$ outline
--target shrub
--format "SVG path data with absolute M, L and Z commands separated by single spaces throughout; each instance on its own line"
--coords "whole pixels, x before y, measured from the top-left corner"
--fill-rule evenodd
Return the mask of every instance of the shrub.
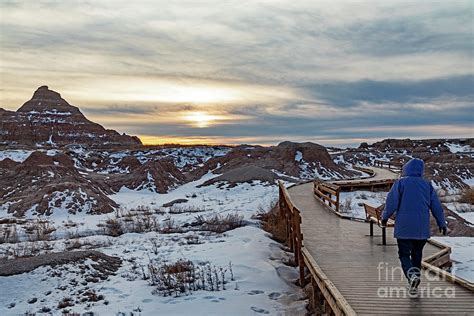
M 5 225 L 0 227 L 0 244 L 5 243 L 17 243 L 19 240 L 17 231 L 16 227 L 16 223 L 11 225 Z
M 261 220 L 261 225 L 264 230 L 270 233 L 275 240 L 282 243 L 286 243 L 287 237 L 286 226 L 285 221 L 280 214 L 278 204 L 276 204 L 271 210 L 267 212 L 262 208 L 259 209 L 259 211 L 255 217 Z
M 74 306 L 73 299 L 69 297 L 64 297 L 58 304 L 58 309 L 62 309 L 68 307 Z
M 352 197 L 348 196 L 341 204 L 340 202 L 340 208 L 341 212 L 347 212 L 351 211 L 352 207 L 351 209 L 352 201 Z
M 25 232 L 28 236 L 29 241 L 43 241 L 50 240 L 51 236 L 51 235 L 56 229 L 54 226 L 47 221 L 43 220 L 38 220 L 30 222 L 26 225 Z
M 78 238 L 74 238 L 76 239 L 66 241 L 65 248 L 66 246 L 66 250 L 70 250 L 77 249 L 81 248 L 83 245 Z
M 172 214 L 176 214 L 193 213 L 204 212 L 209 211 L 205 208 L 204 208 L 193 206 L 188 206 L 172 205 L 174 206 L 170 207 L 169 213 Z
M 240 227 L 244 226 L 243 216 L 235 212 L 236 213 L 230 213 L 224 216 L 217 214 L 210 216 L 206 218 L 200 215 L 196 217 L 194 226 L 200 226 L 200 230 L 205 230 L 214 232 L 218 233 L 222 233 Z
M 124 212 L 117 212 L 115 218 L 110 218 L 106 220 L 105 224 L 99 224 L 98 226 L 104 227 L 104 234 L 115 237 L 119 236 L 125 233 L 138 233 L 155 231 L 159 231 L 160 227 L 158 222 L 151 211 L 146 210 L 140 213 Z
M 104 229 L 105 229 L 105 234 L 115 237 L 122 235 L 124 232 L 121 222 L 116 218 L 115 219 L 111 218 L 110 218 L 106 220 L 106 221 Z
M 168 217 L 163 221 L 162 226 L 159 231 L 162 233 L 168 234 L 173 233 L 180 233 L 184 232 L 184 230 L 176 224 L 174 220 L 170 217 Z
M 190 260 L 181 259 L 173 263 L 158 265 L 148 264 L 149 280 L 150 284 L 155 287 L 155 293 L 165 296 L 176 296 L 186 295 L 198 290 L 214 291 L 225 290 L 227 282 L 226 277 L 227 272 L 229 272 L 233 281 L 233 275 L 231 262 L 227 268 L 211 265 L 209 262 L 201 265 L 196 265 Z

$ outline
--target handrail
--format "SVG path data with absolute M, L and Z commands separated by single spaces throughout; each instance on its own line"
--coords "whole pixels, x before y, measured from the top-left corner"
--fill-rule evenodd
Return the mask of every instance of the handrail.
M 303 246 L 303 236 L 301 230 L 301 217 L 300 212 L 294 205 L 285 187 L 281 181 L 278 181 L 280 197 L 279 199 L 280 215 L 284 218 L 286 226 L 286 235 L 287 243 L 289 247 L 294 253 L 295 262 L 299 267 L 299 272 L 300 276 L 299 280 L 301 285 L 305 284 L 304 283 L 304 261 L 302 257 L 301 250 Z
M 286 223 L 286 227 L 287 243 L 289 247 L 294 253 L 295 257 L 295 261 L 299 267 L 299 282 L 302 287 L 305 283 L 304 268 L 307 267 L 330 308 L 335 315 L 348 315 L 352 316 L 357 314 L 352 308 L 336 287 L 324 273 L 311 255 L 304 246 L 303 239 L 303 235 L 301 231 L 301 217 L 300 212 L 296 206 L 292 202 L 287 190 L 281 181 L 279 181 L 279 198 L 280 214 L 284 219 Z
M 326 275 L 319 266 L 306 248 L 302 248 L 302 253 L 308 268 L 314 277 L 317 284 L 324 296 L 326 300 L 333 310 L 334 314 L 339 315 L 357 315 L 353 309 L 344 297 L 333 283 Z

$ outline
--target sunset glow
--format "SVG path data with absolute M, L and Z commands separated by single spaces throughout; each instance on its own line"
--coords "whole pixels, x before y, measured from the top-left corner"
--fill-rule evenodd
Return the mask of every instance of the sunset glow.
M 266 1 L 251 2 L 203 0 L 190 5 L 176 1 L 146 1 L 139 4 L 125 1 L 67 2 L 35 2 L 34 6 L 21 1 L 2 2 L 2 42 L 0 107 L 14 111 L 31 97 L 31 91 L 44 84 L 61 93 L 62 97 L 81 109 L 88 119 L 122 132 L 165 140 L 172 135 L 185 144 L 196 139 L 212 142 L 234 143 L 241 139 L 251 139 L 256 143 L 276 143 L 288 139 L 336 144 L 353 144 L 356 139 L 463 137 L 472 136 L 473 73 L 472 26 L 472 2 L 466 1 L 424 3 L 420 1 L 399 2 L 395 1 L 354 2 L 348 1 L 276 1 L 271 5 Z M 67 28 L 55 18 L 68 11 Z M 373 126 L 383 126 L 382 130 L 373 130 Z
M 215 121 L 219 119 L 220 119 L 220 117 L 215 115 L 211 115 L 207 113 L 203 112 L 192 112 L 190 113 L 185 115 L 184 119 L 189 122 L 194 126 L 199 128 L 203 128 L 208 127 Z

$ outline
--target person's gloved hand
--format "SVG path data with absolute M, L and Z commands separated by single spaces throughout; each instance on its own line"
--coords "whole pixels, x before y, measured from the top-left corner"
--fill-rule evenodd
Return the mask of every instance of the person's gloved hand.
M 439 228 L 439 232 L 443 234 L 445 237 L 447 234 L 447 227 L 445 226 L 446 227 L 441 227 Z
M 389 219 L 382 219 L 381 223 L 383 227 L 384 226 L 387 226 L 388 220 Z

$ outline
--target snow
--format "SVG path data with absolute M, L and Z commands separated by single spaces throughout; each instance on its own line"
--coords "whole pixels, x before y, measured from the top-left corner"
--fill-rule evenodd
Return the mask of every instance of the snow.
M 256 180 L 252 183 L 243 183 L 231 188 L 218 188 L 218 183 L 203 187 L 197 188 L 206 181 L 218 176 L 211 173 L 208 173 L 200 179 L 183 185 L 165 194 L 160 194 L 144 190 L 133 190 L 123 187 L 118 193 L 108 196 L 113 200 L 125 208 L 134 208 L 144 205 L 152 205 L 158 207 L 173 200 L 186 198 L 190 201 L 179 205 L 186 206 L 194 206 L 206 209 L 211 209 L 218 213 L 234 211 L 238 211 L 243 215 L 245 219 L 249 219 L 255 212 L 259 208 L 263 207 L 267 208 L 278 199 L 278 190 L 276 185 L 269 185 Z
M 356 191 L 351 192 L 340 192 L 340 212 L 353 218 L 358 219 L 365 219 L 366 216 L 363 204 L 367 204 L 372 206 L 377 207 L 385 203 L 387 192 Z
M 310 163 L 305 161 L 303 158 L 299 162 L 300 175 L 299 175 L 301 179 L 307 179 L 305 180 L 314 179 L 319 179 L 324 180 L 339 179 L 344 178 L 340 174 L 334 171 L 330 170 L 326 168 L 319 162 Z
M 301 152 L 299 151 L 297 151 L 295 157 L 295 161 L 296 161 L 300 162 L 303 158 L 303 156 Z
M 470 237 L 431 237 L 434 239 L 452 248 L 451 258 L 454 262 L 453 263 L 452 273 L 470 282 L 474 282 L 474 238 Z
M 50 134 L 48 141 L 45 143 L 51 146 L 55 146 L 56 145 L 53 141 L 52 138 L 52 134 Z
M 343 155 L 338 155 L 333 158 L 334 163 L 339 164 L 344 164 L 345 162 Z
M 474 187 L 474 178 L 469 178 L 467 179 L 463 179 L 462 181 L 467 185 L 471 187 Z
M 162 225 L 171 219 L 181 227 L 194 221 L 197 215 L 207 216 L 236 213 L 242 215 L 246 226 L 220 234 L 197 231 L 169 234 L 155 232 L 139 233 L 129 233 L 116 237 L 105 236 L 101 225 L 117 213 L 97 215 L 85 214 L 96 202 L 81 190 L 74 192 L 66 190 L 53 192 L 49 203 L 54 212 L 49 216 L 34 215 L 37 205 L 33 206 L 26 214 L 26 219 L 39 218 L 49 220 L 56 229 L 49 244 L 53 251 L 64 251 L 73 240 L 110 255 L 120 256 L 124 262 L 117 274 L 102 282 L 86 285 L 103 295 L 110 304 L 106 305 L 101 301 L 88 304 L 77 304 L 69 311 L 83 313 L 89 310 L 99 314 L 135 313 L 139 310 L 141 315 L 190 315 L 221 315 L 234 314 L 241 315 L 272 314 L 305 314 L 305 301 L 301 290 L 292 283 L 297 277 L 297 270 L 281 263 L 289 257 L 259 226 L 259 222 L 252 217 L 261 209 L 268 210 L 278 199 L 278 186 L 256 181 L 239 184 L 234 187 L 221 183 L 200 187 L 204 182 L 219 175 L 208 173 L 200 179 L 178 187 L 165 194 L 160 194 L 146 188 L 154 187 L 154 177 L 148 172 L 147 179 L 137 191 L 123 187 L 116 193 L 109 196 L 125 211 L 149 207 L 158 223 Z M 20 275 L 0 278 L 0 288 L 9 288 L 8 293 L 0 295 L 0 315 L 22 314 L 28 311 L 37 312 L 43 305 L 52 308 L 52 314 L 58 314 L 57 303 L 64 297 L 72 295 L 84 287 L 80 282 L 84 279 L 77 271 L 77 265 L 67 264 L 60 277 L 49 277 L 46 266 Z M 136 267 L 146 267 L 150 263 L 172 262 L 179 259 L 191 260 L 195 263 L 208 262 L 213 265 L 226 266 L 232 261 L 235 280 L 228 283 L 225 291 L 199 291 L 180 297 L 165 297 L 153 294 L 153 287 L 136 272 Z M 120 169 L 116 164 L 126 156 L 135 156 L 141 163 L 171 157 L 179 169 L 192 170 L 214 157 L 224 155 L 231 149 L 227 147 L 178 147 L 139 151 L 122 150 L 96 153 L 80 146 L 72 146 L 73 160 L 82 175 L 85 171 L 103 173 L 127 173 L 129 169 Z M 364 203 L 377 207 L 385 202 L 387 192 L 354 191 L 340 193 L 341 211 L 358 220 L 365 219 Z M 474 277 L 473 248 L 473 238 L 436 238 L 453 247 L 456 274 L 472 281 Z M 294 158 L 300 169 L 300 176 L 305 179 L 321 178 L 325 179 L 342 177 L 338 174 L 324 168 L 321 164 L 304 162 L 302 153 L 297 151 Z M 178 199 L 188 199 L 178 207 L 200 210 L 198 214 L 187 212 L 175 214 L 162 204 Z M 28 241 L 17 244 L 0 244 L 0 255 L 11 255 L 12 251 L 34 245 Z M 10 156 L 17 161 L 24 161 L 32 151 L 9 150 L 0 152 L 0 158 Z M 109 162 L 104 169 L 98 170 L 99 166 L 86 161 L 90 156 Z M 351 171 L 352 165 L 341 155 L 336 155 L 333 160 Z M 67 212 L 79 199 L 83 210 L 73 215 Z M 469 220 L 474 212 L 465 212 L 459 207 L 454 211 Z M 198 237 L 200 244 L 188 244 L 186 237 Z M 8 205 L 4 204 L 0 206 L 0 216 L 5 217 Z M 38 303 L 26 303 L 33 297 L 39 297 Z M 370 160 L 389 158 L 376 156 L 370 153 Z M 79 286 L 69 286 L 74 279 L 79 280 Z M 154 242 L 159 244 L 157 252 L 152 251 Z M 442 183 L 448 186 L 447 194 L 451 194 L 450 183 Z M 56 155 L 57 151 L 49 150 L 47 155 Z M 15 307 L 8 309 L 10 303 L 15 303 Z M 55 177 L 51 171 L 48 176 Z M 51 289 L 51 294 L 45 295 Z
M 85 304 L 78 304 L 68 309 L 72 312 L 94 311 L 100 315 L 120 312 L 129 313 L 139 308 L 141 315 L 188 315 L 192 309 L 192 315 L 223 315 L 231 313 L 240 315 L 271 314 L 304 314 L 306 302 L 302 290 L 292 283 L 298 277 L 297 270 L 282 263 L 289 255 L 281 250 L 281 245 L 272 240 L 267 233 L 259 228 L 259 222 L 251 218 L 261 207 L 266 209 L 276 201 L 278 194 L 277 186 L 258 182 L 240 184 L 235 187 L 212 185 L 198 188 L 202 183 L 218 175 L 208 173 L 199 180 L 186 184 L 166 194 L 161 194 L 143 190 L 139 191 L 123 188 L 117 193 L 109 196 L 125 209 L 130 209 L 145 205 L 157 209 L 161 208 L 166 213 L 154 215 L 161 224 L 170 217 L 179 225 L 192 221 L 197 214 L 169 214 L 163 204 L 179 198 L 185 198 L 189 200 L 179 206 L 202 208 L 204 216 L 237 212 L 243 215 L 246 226 L 235 229 L 222 234 L 208 233 L 199 231 L 170 234 L 152 232 L 146 233 L 128 233 L 115 238 L 102 235 L 98 225 L 114 214 L 87 215 L 82 212 L 73 215 L 56 211 L 49 218 L 57 229 L 53 236 L 59 239 L 48 242 L 54 251 L 63 251 L 70 240 L 60 238 L 67 236 L 66 224 L 77 224 L 68 231 L 91 236 L 78 238 L 81 243 L 90 244 L 96 249 L 109 255 L 119 256 L 125 260 L 118 272 L 107 280 L 86 285 L 105 296 L 110 305 L 104 305 L 103 301 Z M 0 297 L 0 315 L 19 314 L 27 311 L 36 312 L 43 306 L 51 307 L 53 313 L 60 313 L 56 306 L 62 298 L 72 296 L 85 286 L 81 285 L 82 276 L 78 274 L 76 265 L 66 264 L 60 277 L 48 276 L 46 267 L 39 268 L 31 272 L 0 279 L 0 288 L 9 288 L 8 292 Z M 226 267 L 231 262 L 235 281 L 230 281 L 229 274 L 225 290 L 211 292 L 202 290 L 180 297 L 164 297 L 153 293 L 153 287 L 134 272 L 137 266 L 146 268 L 150 262 L 172 262 L 184 258 L 195 263 L 208 262 L 213 265 Z M 201 244 L 187 244 L 185 236 L 197 235 Z M 1 244 L 0 255 L 11 251 L 10 244 Z M 67 194 L 62 201 L 58 207 L 63 208 L 69 202 Z M 152 239 L 159 243 L 158 252 L 154 254 Z M 35 296 L 39 301 L 31 304 L 26 302 Z M 80 283 L 76 286 L 68 285 L 74 280 Z M 15 307 L 8 309 L 10 303 L 15 303 Z M 45 295 L 50 289 L 52 294 Z
M 29 150 L 1 150 L 0 153 L 0 161 L 5 159 L 8 158 L 14 161 L 18 162 L 22 162 L 28 158 L 33 151 Z
M 202 244 L 182 246 L 175 242 L 161 240 L 161 237 L 153 234 L 127 234 L 116 238 L 112 246 L 106 246 L 100 250 L 110 255 L 119 255 L 126 259 L 115 276 L 110 276 L 109 280 L 90 285 L 112 303 L 106 306 L 100 301 L 87 308 L 86 304 L 69 308 L 74 312 L 85 312 L 89 310 L 102 315 L 115 314 L 119 312 L 129 312 L 138 308 L 142 311 L 141 315 L 189 315 L 191 310 L 193 315 L 227 315 L 231 310 L 234 315 L 255 315 L 256 310 L 267 311 L 266 314 L 288 314 L 289 305 L 280 301 L 291 300 L 292 310 L 301 313 L 305 311 L 305 301 L 301 299 L 303 294 L 292 284 L 285 281 L 277 275 L 285 275 L 289 278 L 297 279 L 296 270 L 282 264 L 278 259 L 282 256 L 279 244 L 269 239 L 263 231 L 253 226 L 247 226 L 229 232 L 225 238 L 213 238 Z M 208 261 L 218 266 L 228 266 L 231 261 L 235 280 L 231 281 L 228 274 L 227 290 L 215 291 L 198 291 L 190 295 L 179 297 L 164 297 L 152 294 L 153 289 L 147 281 L 135 276 L 131 273 L 133 265 L 146 266 L 150 260 L 173 261 L 181 258 L 185 258 L 194 262 L 203 262 Z M 0 279 L 1 287 L 10 289 L 0 297 L 0 313 L 5 315 L 29 310 L 34 311 L 45 305 L 55 307 L 48 304 L 69 296 L 84 286 L 67 287 L 72 278 L 81 281 L 80 275 L 74 272 L 74 265 L 68 264 L 61 277 L 47 277 L 47 267 L 42 267 L 28 273 Z M 161 243 L 159 255 L 154 255 L 151 249 L 150 238 L 159 238 Z M 26 302 L 34 296 L 44 300 L 30 305 Z M 12 302 L 16 303 L 13 309 L 6 308 Z M 51 294 L 45 295 L 51 289 Z
M 455 201 L 459 198 L 456 196 L 451 196 L 449 202 L 444 202 L 443 204 L 458 215 L 463 218 L 474 226 L 474 205 L 467 203 L 462 203 Z M 445 200 L 447 199 L 445 196 Z
M 461 153 L 474 152 L 474 148 L 468 145 L 455 144 L 453 143 L 446 142 L 444 145 L 449 148 L 449 150 L 453 153 Z

